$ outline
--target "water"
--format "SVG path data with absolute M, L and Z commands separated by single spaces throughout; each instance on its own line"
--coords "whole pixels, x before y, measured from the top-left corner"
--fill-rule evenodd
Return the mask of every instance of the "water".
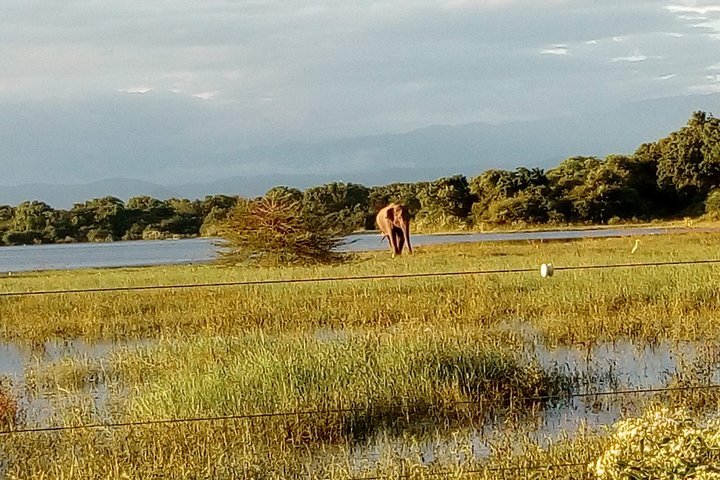
M 209 262 L 215 259 L 219 250 L 218 239 L 210 238 L 195 238 L 178 240 L 158 240 L 38 245 L 0 247 L 0 272 L 6 273 L 27 271 L 142 266 L 169 264 L 192 264 Z M 640 235 L 668 234 L 669 228 L 637 227 L 635 228 L 578 230 L 531 232 L 413 235 L 411 239 L 414 246 L 418 246 L 453 243 L 569 239 Z M 340 251 L 361 251 L 389 249 L 387 242 L 381 243 L 379 234 L 356 234 L 348 236 L 346 244 L 341 247 Z
M 587 379 L 586 385 L 580 387 L 580 391 L 608 391 L 620 389 L 640 389 L 664 387 L 675 373 L 698 359 L 707 345 L 700 342 L 661 343 L 655 346 L 644 344 L 638 345 L 628 341 L 617 341 L 597 344 L 588 348 L 579 348 L 575 346 L 546 347 L 540 343 L 529 345 L 529 355 L 537 360 L 545 367 L 558 366 L 571 373 L 579 373 Z M 47 416 L 42 411 L 47 408 L 46 398 L 59 392 L 47 392 L 39 396 L 31 395 L 25 387 L 26 371 L 28 367 L 39 369 L 65 358 L 85 358 L 92 362 L 107 360 L 114 350 L 151 346 L 153 341 L 109 342 L 98 342 L 90 343 L 79 340 L 54 340 L 38 344 L 0 343 L 0 381 L 8 381 L 21 391 L 25 391 L 23 403 L 31 423 L 41 422 Z M 537 433 L 542 438 L 573 430 L 583 421 L 592 426 L 606 425 L 618 420 L 627 409 L 624 400 L 635 402 L 643 398 L 642 397 L 600 397 L 602 408 L 598 408 L 598 398 L 580 397 L 544 412 Z M 97 397 L 99 411 L 103 408 L 102 402 L 108 387 L 101 382 L 85 392 Z M 331 341 L 343 341 L 344 336 L 342 330 L 331 335 L 326 331 L 319 331 L 318 337 Z M 720 380 L 720 371 L 716 371 L 711 381 L 716 382 Z
M 467 453 L 463 451 L 463 446 L 472 445 L 471 454 L 478 461 L 491 454 L 492 446 L 501 443 L 508 435 L 529 438 L 544 448 L 559 438 L 573 438 L 583 428 L 598 432 L 624 418 L 640 413 L 653 394 L 631 394 L 613 396 L 577 397 L 541 411 L 538 415 L 524 420 L 507 422 L 505 418 L 495 418 L 476 428 L 461 428 L 419 437 L 410 445 L 398 441 L 390 435 L 382 434 L 352 449 L 350 461 L 354 468 L 360 469 L 369 462 L 378 462 L 382 456 L 411 459 L 421 458 L 427 464 L 437 461 L 462 464 Z M 531 353 L 544 367 L 561 366 L 567 371 L 586 375 L 585 385 L 579 388 L 579 393 L 664 388 L 672 377 L 695 363 L 706 364 L 708 360 L 702 356 L 709 346 L 702 342 L 664 342 L 657 345 L 639 344 L 627 341 L 601 343 L 583 348 L 572 346 L 548 348 L 538 342 L 530 347 Z M 715 385 L 720 381 L 720 372 L 715 365 L 708 365 L 712 373 L 705 380 Z
M 39 270 L 60 270 L 69 269 L 138 266 L 170 264 L 185 264 L 207 262 L 215 258 L 218 250 L 215 239 L 197 238 L 179 240 L 127 241 L 115 242 L 33 245 L 0 247 L 0 272 L 15 272 Z

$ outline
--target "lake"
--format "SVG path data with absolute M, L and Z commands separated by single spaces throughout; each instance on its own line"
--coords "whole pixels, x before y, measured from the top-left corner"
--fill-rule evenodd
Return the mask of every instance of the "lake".
M 14 246 L 0 247 L 0 272 L 4 273 L 41 270 L 140 266 L 201 263 L 212 261 L 218 253 L 217 238 L 195 238 L 176 240 L 152 240 L 97 243 L 84 243 Z M 495 233 L 413 235 L 411 239 L 413 246 L 454 243 L 503 241 L 548 240 L 663 234 L 681 229 L 646 227 L 553 231 Z M 389 249 L 386 241 L 381 243 L 379 233 L 362 233 L 348 236 L 346 244 L 341 247 L 341 251 L 361 251 Z

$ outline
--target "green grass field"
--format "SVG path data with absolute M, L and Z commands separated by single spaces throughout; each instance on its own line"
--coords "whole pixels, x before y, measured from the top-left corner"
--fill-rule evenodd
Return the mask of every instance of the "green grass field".
M 149 339 L 189 335 L 238 335 L 259 330 L 267 332 L 308 332 L 319 328 L 384 329 L 390 326 L 406 329 L 440 329 L 460 325 L 472 330 L 499 324 L 520 321 L 534 328 L 549 342 L 570 343 L 626 337 L 648 340 L 717 338 L 720 327 L 714 320 L 720 295 L 720 265 L 699 265 L 557 272 L 553 278 L 540 278 L 539 264 L 551 262 L 557 267 L 567 266 L 688 260 L 720 258 L 718 233 L 642 237 L 637 251 L 631 255 L 634 239 L 620 238 L 530 244 L 526 242 L 458 245 L 418 248 L 416 254 L 391 260 L 386 252 L 360 254 L 344 266 L 266 269 L 212 266 L 182 266 L 38 273 L 0 279 L 0 291 L 7 292 L 268 280 L 509 269 L 534 269 L 529 273 L 520 273 L 370 280 L 255 286 L 242 286 L 16 297 L 0 297 L 0 337 L 7 340 L 42 341 L 53 338 L 97 340 Z
M 415 255 L 391 259 L 388 252 L 363 253 L 338 266 L 265 269 L 208 265 L 34 273 L 0 279 L 0 292 L 74 289 L 514 269 L 532 269 L 528 272 L 263 285 L 0 297 L 0 335 L 5 342 L 32 345 L 55 339 L 114 342 L 116 347 L 104 358 L 65 357 L 49 362 L 36 359 L 25 367 L 25 385 L 0 387 L 0 407 L 43 398 L 45 415 L 5 419 L 6 428 L 254 414 L 330 410 L 335 414 L 273 416 L 252 420 L 159 424 L 0 436 L 7 478 L 150 478 L 154 476 L 214 478 L 425 478 L 450 470 L 456 478 L 498 478 L 499 472 L 482 468 L 500 468 L 506 478 L 550 478 L 595 478 L 584 464 L 598 457 L 608 443 L 607 437 L 589 428 L 543 446 L 526 435 L 527 419 L 551 409 L 582 382 L 593 381 L 577 366 L 542 367 L 528 341 L 577 349 L 596 342 L 624 340 L 642 345 L 668 341 L 707 341 L 720 339 L 720 264 L 557 271 L 551 279 L 539 276 L 539 264 L 551 262 L 557 267 L 719 259 L 720 235 L 707 232 L 643 237 L 633 254 L 634 238 L 450 245 L 417 248 Z M 649 397 L 646 401 L 697 407 L 697 412 L 716 411 L 720 402 L 717 392 L 694 393 L 692 397 L 673 395 Z M 504 433 L 485 455 L 477 455 L 473 432 L 490 419 L 505 422 Z M 709 357 L 675 378 L 679 385 L 716 373 L 720 360 Z M 358 449 L 379 443 L 386 446 L 371 462 L 357 455 Z M 428 438 L 436 438 L 441 460 L 427 462 Z M 546 463 L 578 464 L 552 470 L 511 470 Z

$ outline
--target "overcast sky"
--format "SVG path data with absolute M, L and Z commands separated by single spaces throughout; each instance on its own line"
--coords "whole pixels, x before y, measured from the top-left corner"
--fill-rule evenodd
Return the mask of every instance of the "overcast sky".
M 195 163 L 194 151 L 222 155 L 248 146 L 292 141 L 315 142 L 364 135 L 404 132 L 430 125 L 478 122 L 500 123 L 595 112 L 643 99 L 720 92 L 720 1 L 692 0 L 519 0 L 309 1 L 133 0 L 113 1 L 3 0 L 0 14 L 0 186 L 36 181 L 78 182 L 123 174 L 157 180 L 164 172 Z

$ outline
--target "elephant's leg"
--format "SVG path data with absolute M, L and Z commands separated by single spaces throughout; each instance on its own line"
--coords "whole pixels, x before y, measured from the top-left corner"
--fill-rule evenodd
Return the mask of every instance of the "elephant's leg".
M 389 231 L 388 238 L 389 241 L 392 254 L 393 258 L 397 253 L 397 238 L 394 229 L 391 227 Z
M 404 238 L 403 233 L 400 229 L 396 228 L 395 227 L 394 232 L 397 237 L 397 241 L 396 242 L 398 246 L 397 250 L 397 254 L 401 254 L 404 247 L 405 242 Z

